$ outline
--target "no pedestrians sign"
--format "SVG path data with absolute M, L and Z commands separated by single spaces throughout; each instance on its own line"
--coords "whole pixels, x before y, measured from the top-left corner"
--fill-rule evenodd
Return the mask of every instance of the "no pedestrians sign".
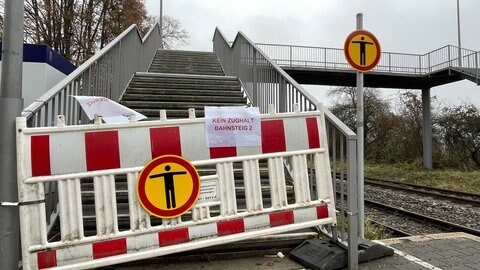
M 375 36 L 371 33 L 365 30 L 356 30 L 349 35 L 346 40 L 344 45 L 344 49 L 345 57 L 348 63 L 355 69 L 361 72 L 366 72 L 371 70 L 376 67 L 380 60 L 381 54 L 380 44 Z

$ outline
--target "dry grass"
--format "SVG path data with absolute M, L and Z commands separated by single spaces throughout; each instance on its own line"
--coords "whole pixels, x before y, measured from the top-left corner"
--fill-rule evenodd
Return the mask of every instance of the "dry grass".
M 366 216 L 364 226 L 364 231 L 365 239 L 374 240 L 386 239 L 391 238 L 391 234 L 384 228 L 373 224 L 370 220 L 368 216 L 367 218 Z
M 430 171 L 424 168 L 420 162 L 410 164 L 365 164 L 365 176 L 385 179 L 389 179 L 401 182 L 416 184 L 460 191 L 480 194 L 480 170 L 472 171 L 463 171 L 448 169 L 435 169 Z

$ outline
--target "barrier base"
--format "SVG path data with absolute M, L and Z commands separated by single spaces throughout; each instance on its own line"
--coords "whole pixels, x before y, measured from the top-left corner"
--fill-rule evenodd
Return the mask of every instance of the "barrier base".
M 290 252 L 290 256 L 299 263 L 314 270 L 329 270 L 345 268 L 348 264 L 347 252 L 343 248 L 328 240 L 313 239 L 311 240 L 307 240 Z M 366 240 L 361 240 L 358 247 L 359 251 L 359 262 L 361 263 L 387 256 L 393 256 L 394 252 L 392 249 L 376 243 Z

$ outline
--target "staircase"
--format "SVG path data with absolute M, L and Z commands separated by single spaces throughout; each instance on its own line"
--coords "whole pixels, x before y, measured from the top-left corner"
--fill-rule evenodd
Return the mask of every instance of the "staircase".
M 149 120 L 159 118 L 159 110 L 165 109 L 169 119 L 188 117 L 188 108 L 195 108 L 197 117 L 204 117 L 204 106 L 247 106 L 247 100 L 243 95 L 239 80 L 235 77 L 224 76 L 220 64 L 213 53 L 168 51 L 158 51 L 148 73 L 136 73 L 121 100 L 122 104 L 147 116 Z M 83 179 L 82 184 L 82 199 L 85 234 L 88 236 L 97 234 L 95 211 L 94 184 L 92 179 Z M 127 181 L 125 176 L 116 176 L 115 183 L 118 223 L 119 231 L 128 231 L 130 227 L 128 201 Z M 234 174 L 237 200 L 239 204 L 239 212 L 245 211 L 245 185 L 243 179 L 243 172 L 241 164 L 234 164 Z M 263 204 L 265 208 L 271 207 L 268 167 L 265 160 L 260 162 L 262 194 L 264 199 Z M 238 245 L 231 245 L 208 248 L 209 251 L 241 250 L 252 248 L 266 249 L 270 247 L 268 243 L 260 244 L 256 239 L 252 241 L 245 241 Z M 196 168 L 200 175 L 209 175 L 217 173 L 213 166 L 200 166 Z M 294 200 L 294 189 L 293 184 L 289 178 L 286 193 L 289 200 Z M 151 226 L 157 226 L 170 221 L 151 216 Z M 301 237 L 298 239 L 294 238 L 289 240 L 287 245 L 296 245 L 305 239 Z M 213 207 L 210 213 L 211 217 L 220 215 L 220 210 Z M 191 213 L 187 212 L 184 216 L 188 220 Z
M 159 110 L 166 110 L 168 119 L 188 117 L 188 109 L 194 108 L 198 117 L 204 117 L 204 106 L 247 106 L 247 100 L 242 91 L 239 80 L 235 77 L 224 76 L 222 68 L 215 54 L 207 52 L 177 51 L 169 50 L 158 50 L 148 72 L 144 73 L 136 73 L 121 99 L 120 103 L 147 116 L 150 120 L 159 119 Z
M 475 68 L 457 67 L 453 67 L 452 70 L 459 73 L 462 78 L 465 79 L 469 80 L 477 84 L 478 85 L 480 85 L 480 75 L 479 70 Z

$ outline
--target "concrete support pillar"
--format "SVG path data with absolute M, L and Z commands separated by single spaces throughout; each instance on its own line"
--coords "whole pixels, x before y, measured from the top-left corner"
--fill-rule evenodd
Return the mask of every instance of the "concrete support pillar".
M 422 99 L 423 121 L 423 127 L 422 125 L 423 133 L 423 163 L 426 169 L 433 169 L 432 158 L 432 124 L 431 107 L 430 88 L 425 88 L 427 89 L 422 89 Z

